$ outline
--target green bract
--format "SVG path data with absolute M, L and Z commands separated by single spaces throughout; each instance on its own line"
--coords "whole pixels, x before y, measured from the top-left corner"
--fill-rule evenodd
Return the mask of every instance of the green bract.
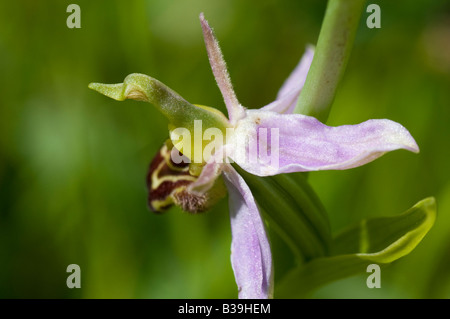
M 304 297 L 317 288 L 327 283 L 366 271 L 368 265 L 373 264 L 383 265 L 391 263 L 408 254 L 417 246 L 433 225 L 436 217 L 436 205 L 434 197 L 422 200 L 404 213 L 398 216 L 367 219 L 337 235 L 333 241 L 333 250 L 330 256 L 317 258 L 305 264 L 301 265 L 286 276 L 276 289 L 278 296 L 282 298 Z M 297 281 L 298 285 L 291 284 Z

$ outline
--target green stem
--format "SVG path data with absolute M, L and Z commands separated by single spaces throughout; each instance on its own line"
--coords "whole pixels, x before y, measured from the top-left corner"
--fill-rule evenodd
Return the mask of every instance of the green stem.
M 349 57 L 364 6 L 366 0 L 329 0 L 319 37 L 313 60 L 304 86 L 299 97 L 294 113 L 304 114 L 316 117 L 322 122 L 326 122 L 332 104 L 334 99 L 337 87 L 344 73 Z

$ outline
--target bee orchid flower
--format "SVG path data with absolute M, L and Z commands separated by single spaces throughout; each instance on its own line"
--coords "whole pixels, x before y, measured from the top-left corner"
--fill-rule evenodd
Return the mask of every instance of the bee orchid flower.
M 150 207 L 154 210 L 162 209 L 174 204 L 180 205 L 185 211 L 198 212 L 207 209 L 221 194 L 219 185 L 223 179 L 228 191 L 232 235 L 231 261 L 240 298 L 271 298 L 273 294 L 273 265 L 270 245 L 264 223 L 250 189 L 230 163 L 234 162 L 249 173 L 260 176 L 269 176 L 282 173 L 348 169 L 363 165 L 390 151 L 401 149 L 418 152 L 418 146 L 408 131 L 398 123 L 384 119 L 372 119 L 357 125 L 327 126 L 313 117 L 292 113 L 306 78 L 314 53 L 313 48 L 309 47 L 297 66 L 280 89 L 275 101 L 259 109 L 247 109 L 240 104 L 233 89 L 221 50 L 212 30 L 201 13 L 200 19 L 209 60 L 215 78 L 224 100 L 228 113 L 228 118 L 213 108 L 191 104 L 169 88 L 157 80 L 143 74 L 130 74 L 121 84 L 109 84 L 91 83 L 89 87 L 116 100 L 135 99 L 152 103 L 168 118 L 171 141 L 164 146 L 151 165 L 148 177 Z M 195 135 L 197 120 L 202 120 L 201 132 L 205 134 L 211 128 L 226 135 L 226 141 L 210 151 L 210 156 L 203 156 L 201 161 L 192 163 L 195 155 L 188 146 L 192 145 L 205 152 L 207 146 L 191 137 L 181 140 L 176 128 L 184 128 Z M 175 155 L 181 156 L 184 161 L 174 161 Z

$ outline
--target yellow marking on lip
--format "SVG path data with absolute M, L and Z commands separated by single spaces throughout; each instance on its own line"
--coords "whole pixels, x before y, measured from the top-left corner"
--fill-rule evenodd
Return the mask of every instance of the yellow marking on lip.
M 158 176 L 160 172 L 166 163 L 168 152 L 165 152 L 166 147 L 164 146 L 161 152 L 162 157 L 166 160 L 161 161 L 156 169 L 152 172 L 152 177 L 151 175 L 152 180 L 151 187 L 153 189 L 157 189 L 162 183 L 167 181 L 172 182 L 176 182 L 181 180 L 190 181 L 194 182 L 197 178 L 193 176 L 187 175 L 182 175 L 176 176 L 172 175 L 168 175 L 161 177 Z M 188 170 L 188 166 L 186 170 L 187 172 Z
M 174 195 L 179 192 L 183 191 L 185 188 L 185 186 L 181 186 L 172 190 L 170 194 L 164 199 L 162 200 L 156 199 L 151 201 L 151 206 L 157 211 L 161 211 L 166 208 L 170 205 L 175 204 Z
M 173 200 L 171 196 L 167 196 L 164 200 L 152 200 L 151 203 L 152 208 L 156 211 L 161 211 L 168 206 L 173 204 Z

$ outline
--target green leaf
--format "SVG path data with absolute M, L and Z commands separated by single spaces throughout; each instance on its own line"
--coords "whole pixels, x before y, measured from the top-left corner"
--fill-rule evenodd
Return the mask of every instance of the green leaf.
M 308 261 L 315 258 L 327 255 L 328 253 L 331 241 L 331 233 L 328 219 L 324 208 L 317 196 L 304 177 L 301 173 L 287 174 L 283 174 L 267 177 L 259 177 L 248 173 L 240 168 L 236 165 L 233 165 L 249 185 L 256 200 L 265 217 L 269 222 L 270 227 L 274 229 L 287 244 L 291 248 L 299 263 Z
M 436 217 L 436 205 L 434 197 L 430 197 L 421 201 L 401 215 L 391 217 L 368 219 L 344 231 L 334 239 L 334 253 L 339 255 L 317 258 L 305 264 L 294 270 L 285 277 L 276 288 L 275 293 L 277 297 L 282 298 L 304 297 L 320 286 L 339 279 L 365 272 L 369 264 L 374 264 L 384 265 L 392 262 L 408 254 L 417 246 L 433 225 Z

